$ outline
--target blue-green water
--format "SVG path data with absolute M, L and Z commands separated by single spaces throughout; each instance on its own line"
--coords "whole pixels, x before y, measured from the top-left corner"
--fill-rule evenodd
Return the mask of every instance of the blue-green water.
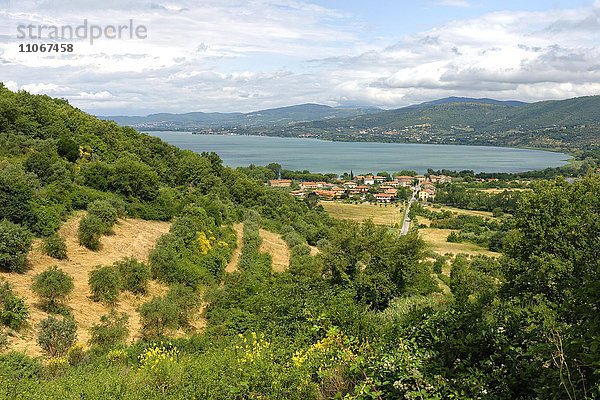
M 344 142 L 332 142 L 313 139 L 222 135 L 202 135 L 180 132 L 161 131 L 148 133 L 180 148 L 200 152 L 206 151 L 219 153 L 225 164 L 231 166 L 266 165 L 272 162 L 280 163 L 285 169 L 298 170 L 309 170 L 313 172 L 331 172 L 339 174 L 352 170 L 356 173 L 361 173 L 385 171 L 394 172 L 404 169 L 414 170 L 423 174 L 427 169 L 472 170 L 479 172 L 517 172 L 561 166 L 567 163 L 569 156 L 561 153 L 534 150 L 498 147 L 384 143 Z

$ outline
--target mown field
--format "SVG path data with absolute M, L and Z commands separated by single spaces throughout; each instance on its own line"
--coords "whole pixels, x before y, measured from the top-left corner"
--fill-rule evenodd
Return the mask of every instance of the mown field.
M 392 226 L 396 224 L 401 225 L 403 212 L 403 206 L 388 205 L 358 204 L 349 204 L 338 202 L 319 202 L 331 216 L 338 219 L 343 219 L 361 222 L 368 219 L 372 219 L 375 224 L 382 225 L 390 225 Z
M 496 257 L 500 256 L 500 253 L 493 252 L 475 244 L 466 242 L 460 243 L 452 243 L 447 241 L 447 236 L 455 230 L 448 229 L 420 228 L 419 233 L 431 249 L 437 253 L 442 255 L 447 254 L 457 254 L 462 253 L 472 255 L 479 255 L 477 254 Z
M 159 237 L 169 231 L 170 223 L 135 219 L 122 219 L 114 228 L 114 234 L 102 237 L 102 248 L 96 252 L 87 249 L 78 243 L 77 227 L 83 214 L 79 213 L 64 224 L 58 232 L 67 242 L 68 260 L 58 260 L 45 255 L 41 250 L 41 242 L 37 240 L 28 256 L 30 269 L 22 274 L 0 272 L 0 278 L 10 283 L 18 295 L 23 296 L 31 311 L 28 327 L 11 339 L 11 349 L 22 351 L 31 355 L 40 355 L 41 351 L 36 342 L 38 323 L 49 315 L 40 309 L 38 297 L 31 290 L 33 277 L 51 266 L 56 265 L 73 277 L 75 287 L 66 304 L 71 309 L 78 326 L 78 341 L 84 344 L 90 339 L 89 328 L 99 322 L 101 316 L 109 312 L 110 306 L 92 300 L 88 283 L 89 273 L 97 266 L 108 265 L 127 257 L 133 257 L 146 263 L 150 251 Z M 139 339 L 140 324 L 137 309 L 141 304 L 155 296 L 163 295 L 168 290 L 166 286 L 155 281 L 151 281 L 146 295 L 142 296 L 122 292 L 114 309 L 128 314 L 131 339 Z

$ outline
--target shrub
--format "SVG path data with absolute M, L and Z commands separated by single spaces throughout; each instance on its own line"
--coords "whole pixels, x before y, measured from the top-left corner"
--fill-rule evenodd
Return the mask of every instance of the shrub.
M 32 240 L 31 234 L 27 229 L 3 219 L 0 223 L 0 269 L 9 272 L 24 272 L 27 266 L 27 254 L 31 248 Z
M 57 151 L 60 156 L 65 158 L 70 162 L 75 162 L 79 157 L 79 146 L 72 138 L 62 136 L 57 142 Z
M 122 289 L 127 290 L 135 294 L 144 294 L 147 292 L 148 282 L 151 276 L 150 269 L 149 267 L 135 259 L 123 259 L 125 260 L 119 261 L 114 264 L 118 271 L 121 278 L 122 285 Z
M 201 263 L 200 259 L 191 259 L 187 257 L 190 252 L 186 247 L 182 240 L 171 233 L 162 236 L 158 241 L 156 246 L 150 254 L 149 263 L 151 269 L 152 277 L 166 283 L 180 283 L 185 285 L 194 287 L 204 283 L 210 283 L 213 279 L 209 272 Z
M 128 316 L 124 313 L 118 313 L 112 309 L 109 314 L 103 315 L 100 319 L 100 323 L 92 325 L 90 332 L 91 337 L 89 343 L 91 345 L 97 346 L 101 348 L 106 349 L 125 342 L 129 335 L 128 322 Z
M 461 238 L 459 233 L 454 231 L 452 232 L 451 232 L 447 238 L 447 242 L 458 243 L 462 242 L 462 238 Z
M 106 163 L 102 161 L 96 162 L 90 162 L 83 164 L 81 169 L 81 173 L 83 177 L 85 185 L 98 190 L 103 191 L 108 190 L 108 182 L 111 171 L 110 166 Z
M 69 368 L 69 362 L 67 357 L 52 357 L 46 360 L 43 376 L 46 378 L 50 378 L 52 379 L 60 377 L 65 375 Z
M 46 354 L 51 357 L 58 357 L 64 355 L 75 342 L 77 336 L 76 332 L 77 328 L 75 321 L 71 318 L 64 318 L 66 317 L 57 318 L 53 316 L 50 316 L 39 323 L 39 334 L 37 340 L 38 344 Z
M 179 324 L 179 308 L 172 300 L 165 297 L 156 297 L 145 303 L 139 308 L 140 320 L 142 327 L 142 333 L 144 337 L 154 339 L 159 338 L 164 336 L 167 330 L 177 328 Z
M 92 299 L 95 301 L 100 301 L 109 304 L 115 304 L 122 287 L 121 280 L 117 270 L 114 266 L 102 266 L 104 267 L 99 267 L 90 272 L 88 282 L 92 292 Z
M 434 273 L 439 274 L 441 274 L 444 266 L 446 265 L 446 257 L 444 256 L 439 256 L 435 255 L 435 260 L 433 264 L 433 269 Z
M 194 315 L 201 303 L 201 298 L 197 292 L 193 288 L 180 285 L 173 285 L 170 289 L 166 296 L 166 300 L 176 305 L 177 309 L 178 317 L 177 323 L 179 327 L 186 327 L 190 325 L 190 316 Z
M 89 249 L 95 251 L 99 250 L 101 246 L 100 241 L 101 236 L 107 229 L 105 225 L 99 217 L 92 215 L 87 215 L 82 218 L 79 225 L 78 234 L 79 243 Z
M 19 166 L 2 162 L 0 165 L 0 216 L 16 223 L 22 223 L 31 215 L 31 202 L 35 189 L 40 185 L 36 175 L 26 172 Z
M 56 266 L 51 266 L 46 270 L 33 278 L 32 291 L 44 301 L 47 310 L 52 311 L 58 304 L 63 302 L 72 291 L 74 289 L 73 278 Z
M 32 209 L 31 217 L 27 219 L 27 224 L 31 231 L 37 235 L 46 236 L 55 233 L 62 223 L 62 215 L 64 211 L 64 207 L 60 205 L 42 205 L 34 203 Z
M 0 331 L 0 352 L 6 350 L 8 347 L 9 346 L 8 335 L 2 331 Z
M 117 210 L 110 202 L 102 200 L 96 200 L 88 205 L 88 215 L 96 216 L 101 220 L 104 225 L 105 230 L 102 234 L 107 234 L 112 232 L 112 226 L 116 223 L 118 218 L 118 214 Z
M 42 367 L 40 361 L 37 359 L 32 358 L 20 352 L 13 352 L 15 351 L 0 356 L 0 376 L 8 381 L 15 380 L 13 381 L 35 378 L 39 377 Z
M 71 366 L 75 366 L 83 364 L 88 358 L 88 355 L 82 343 L 77 343 L 68 349 L 66 358 Z
M 65 240 L 61 236 L 57 234 L 52 235 L 47 237 L 43 240 L 43 249 L 44 253 L 51 257 L 61 260 L 67 259 L 67 246 Z
M 23 298 L 16 296 L 13 292 L 10 284 L 6 282 L 2 282 L 0 285 L 0 320 L 2 324 L 14 329 L 19 329 L 29 316 L 29 309 Z

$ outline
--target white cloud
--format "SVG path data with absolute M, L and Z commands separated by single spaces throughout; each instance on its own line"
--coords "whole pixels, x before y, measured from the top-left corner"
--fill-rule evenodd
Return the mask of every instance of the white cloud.
M 600 93 L 600 29 L 595 29 L 600 13 L 598 0 L 595 7 L 539 12 L 495 12 L 464 20 L 458 20 L 400 38 L 393 46 L 379 47 L 367 41 L 361 27 L 352 16 L 302 1 L 284 0 L 242 2 L 233 0 L 203 1 L 201 7 L 192 0 L 158 2 L 149 8 L 146 1 L 85 1 L 76 3 L 56 0 L 47 2 L 33 1 L 0 12 L 9 22 L 0 33 L 10 39 L 0 39 L 0 62 L 7 87 L 68 98 L 76 106 L 100 114 L 202 111 L 246 111 L 305 102 L 316 102 L 334 105 L 358 104 L 397 107 L 425 100 L 454 95 L 529 100 L 560 98 Z M 134 16 L 135 22 L 148 26 L 148 38 L 144 40 L 99 40 L 93 46 L 84 41 L 74 43 L 75 51 L 70 54 L 19 53 L 13 30 L 18 22 L 36 21 L 47 24 L 80 24 L 86 15 L 90 22 L 102 25 L 124 23 Z M 443 1 L 449 5 L 469 5 L 462 1 Z

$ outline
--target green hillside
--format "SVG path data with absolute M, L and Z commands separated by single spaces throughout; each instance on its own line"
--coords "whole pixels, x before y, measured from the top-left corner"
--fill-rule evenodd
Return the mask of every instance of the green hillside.
M 565 150 L 598 148 L 600 141 L 600 96 L 591 96 L 558 101 L 548 101 L 516 106 L 501 104 L 463 101 L 459 99 L 441 104 L 433 103 L 346 118 L 295 124 L 284 128 L 247 130 L 247 133 L 254 133 L 278 136 L 296 136 L 310 134 L 328 140 L 409 142 L 533 147 Z

